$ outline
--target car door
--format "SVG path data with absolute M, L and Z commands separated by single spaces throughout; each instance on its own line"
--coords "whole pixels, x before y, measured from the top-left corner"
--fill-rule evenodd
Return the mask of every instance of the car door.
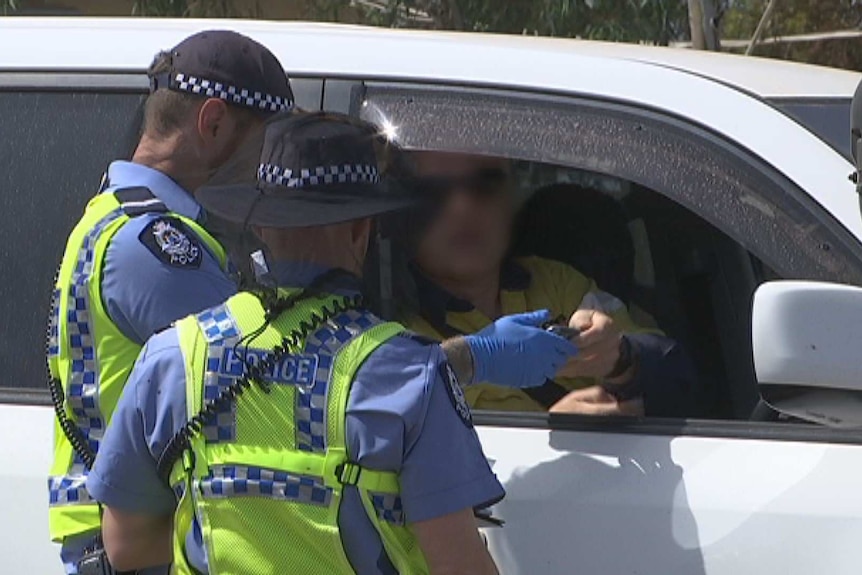
M 553 180 L 587 182 L 623 199 L 634 216 L 629 229 L 639 231 L 644 271 L 637 280 L 655 297 L 643 299 L 658 324 L 686 344 L 699 367 L 700 418 L 682 420 L 595 418 L 573 415 L 475 412 L 475 422 L 487 456 L 508 494 L 492 511 L 505 525 L 484 529 L 488 544 L 503 574 L 635 573 L 728 575 L 742 573 L 851 573 L 857 570 L 862 553 L 854 543 L 862 534 L 862 499 L 853 471 L 860 468 L 862 433 L 835 431 L 797 423 L 746 421 L 757 401 L 750 342 L 750 306 L 753 289 L 766 278 L 818 278 L 858 285 L 862 279 L 860 240 L 820 204 L 852 205 L 852 189 L 845 181 L 850 165 L 817 137 L 767 105 L 754 101 L 749 108 L 725 112 L 783 130 L 785 151 L 773 144 L 765 150 L 762 134 L 740 139 L 656 107 L 598 97 L 435 83 L 373 82 L 354 82 L 351 112 L 379 124 L 384 132 L 409 149 L 456 150 L 507 157 L 529 174 L 544 173 Z M 821 180 L 805 179 L 797 164 L 805 159 L 805 173 L 823 168 Z M 843 213 L 839 219 L 858 223 L 858 214 Z M 797 155 L 802 148 L 817 151 L 804 158 Z

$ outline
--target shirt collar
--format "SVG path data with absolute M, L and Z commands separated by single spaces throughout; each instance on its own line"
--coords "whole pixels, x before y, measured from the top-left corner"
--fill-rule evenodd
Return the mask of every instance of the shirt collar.
M 126 161 L 115 161 L 110 164 L 107 174 L 107 184 L 106 188 L 108 191 L 126 187 L 142 186 L 147 188 L 173 212 L 194 220 L 200 220 L 203 214 L 201 207 L 190 192 L 188 192 L 167 175 L 157 170 L 144 165 Z
M 410 268 L 415 281 L 420 308 L 420 312 L 433 326 L 441 326 L 446 324 L 446 316 L 447 312 L 468 313 L 476 308 L 468 301 L 454 296 L 436 284 L 421 272 L 417 266 L 411 263 Z M 513 259 L 506 259 L 501 267 L 500 278 L 500 290 L 514 292 L 525 291 L 530 287 L 532 278 L 530 272 L 523 266 Z
M 302 288 L 308 287 L 316 278 L 328 271 L 331 267 L 310 262 L 282 261 L 276 261 L 269 265 L 271 274 L 278 284 L 283 287 Z M 340 295 L 354 295 L 361 292 L 361 279 L 354 275 L 345 272 L 344 276 L 339 276 L 327 287 L 326 291 Z

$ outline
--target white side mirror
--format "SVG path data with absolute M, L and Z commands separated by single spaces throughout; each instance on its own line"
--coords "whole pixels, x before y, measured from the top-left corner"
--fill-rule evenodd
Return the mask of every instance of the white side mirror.
M 814 282 L 780 281 L 761 285 L 755 293 L 752 322 L 754 362 L 761 395 L 772 408 L 789 415 L 821 424 L 843 428 L 862 427 L 862 289 L 849 286 Z

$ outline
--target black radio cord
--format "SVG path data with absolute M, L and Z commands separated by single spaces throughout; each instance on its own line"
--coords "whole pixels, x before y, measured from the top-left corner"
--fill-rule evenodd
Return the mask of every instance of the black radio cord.
M 65 406 L 65 395 L 62 382 L 51 373 L 49 359 L 46 363 L 48 387 L 56 417 L 60 428 L 87 470 L 91 470 L 95 460 L 95 454 L 89 444 L 88 440 L 78 425 L 70 419 Z M 57 307 L 60 302 L 55 300 L 52 294 L 49 310 L 46 343 L 46 360 L 49 356 L 51 345 L 54 316 L 58 312 Z M 60 271 L 58 269 L 55 275 L 53 286 L 57 285 Z M 59 329 L 59 325 L 55 327 Z
M 158 461 L 157 472 L 161 479 L 168 485 L 171 469 L 191 445 L 191 440 L 216 419 L 218 413 L 237 399 L 254 383 L 265 392 L 269 393 L 269 384 L 264 381 L 265 374 L 271 370 L 293 349 L 302 344 L 309 335 L 331 319 L 362 304 L 362 295 L 344 297 L 311 313 L 309 317 L 300 321 L 298 328 L 283 336 L 281 342 L 273 348 L 272 353 L 255 364 L 246 358 L 247 354 L 243 354 L 243 374 L 220 392 L 218 396 L 210 401 L 175 434 L 168 443 Z M 269 293 L 260 297 L 266 313 L 263 325 L 236 344 L 234 350 L 245 344 L 246 349 L 250 343 L 264 331 L 269 324 L 303 300 L 320 295 L 320 289 L 337 276 L 346 272 L 341 271 L 323 274 L 309 287 L 285 298 L 273 297 Z

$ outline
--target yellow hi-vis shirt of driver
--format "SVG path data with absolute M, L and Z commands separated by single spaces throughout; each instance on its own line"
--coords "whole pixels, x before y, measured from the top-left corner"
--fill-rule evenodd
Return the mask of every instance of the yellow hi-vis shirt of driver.
M 505 262 L 501 276 L 500 291 L 501 310 L 503 315 L 517 314 L 542 309 L 549 309 L 553 318 L 560 318 L 565 324 L 577 309 L 596 309 L 610 316 L 622 333 L 661 333 L 656 330 L 642 328 L 635 324 L 622 301 L 598 288 L 593 281 L 566 264 L 537 257 L 524 257 Z M 417 333 L 440 340 L 453 334 L 437 328 L 444 324 L 447 331 L 468 334 L 478 332 L 493 321 L 470 304 L 447 293 L 424 278 L 417 278 L 417 282 L 427 283 L 419 289 L 420 313 L 400 317 L 401 322 Z M 544 407 L 531 398 L 522 390 L 504 387 L 485 382 L 465 387 L 465 396 L 473 409 L 512 411 L 544 411 Z M 556 378 L 556 382 L 568 390 L 575 390 L 598 384 L 600 380 L 593 378 Z

